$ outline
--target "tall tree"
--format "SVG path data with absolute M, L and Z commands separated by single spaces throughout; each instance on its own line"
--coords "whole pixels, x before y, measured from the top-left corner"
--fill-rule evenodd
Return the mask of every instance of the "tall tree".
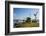
M 34 15 L 35 16 L 35 20 L 36 22 L 38 12 L 37 11 Z

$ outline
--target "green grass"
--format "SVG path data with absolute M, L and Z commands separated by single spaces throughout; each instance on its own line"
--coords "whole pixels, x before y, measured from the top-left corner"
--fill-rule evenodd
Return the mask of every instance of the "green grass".
M 18 27 L 39 27 L 39 23 L 34 22 L 36 23 L 32 22 L 24 22 L 15 26 Z

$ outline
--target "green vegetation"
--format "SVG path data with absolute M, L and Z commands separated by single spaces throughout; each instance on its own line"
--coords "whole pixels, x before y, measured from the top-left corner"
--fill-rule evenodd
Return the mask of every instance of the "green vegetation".
M 16 25 L 16 27 L 39 27 L 39 23 L 35 23 L 27 22 L 29 23 L 25 22 L 24 23 Z
M 28 16 L 26 22 L 31 22 L 31 18 L 29 17 Z
M 24 22 L 16 24 L 18 23 L 15 23 L 14 27 L 39 27 L 39 22 L 38 24 L 36 20 L 32 20 L 32 22 L 30 17 L 27 17 L 27 20 Z M 23 21 L 24 21 L 24 20 L 23 19 Z

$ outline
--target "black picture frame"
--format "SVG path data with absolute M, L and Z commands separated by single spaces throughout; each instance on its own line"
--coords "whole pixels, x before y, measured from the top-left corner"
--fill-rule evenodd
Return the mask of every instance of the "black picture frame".
M 45 31 L 45 5 L 44 7 L 45 3 L 35 2 L 25 2 L 13 1 L 5 1 L 5 35 L 12 35 L 23 34 L 27 34 L 40 33 L 44 33 Z M 42 12 L 42 20 L 43 18 L 42 22 L 43 26 L 42 29 L 43 27 L 42 31 L 31 31 L 19 32 L 10 32 L 10 18 L 9 20 L 10 16 L 10 9 L 9 5 L 12 4 L 21 4 L 34 5 L 42 5 L 43 6 L 42 9 L 43 7 Z

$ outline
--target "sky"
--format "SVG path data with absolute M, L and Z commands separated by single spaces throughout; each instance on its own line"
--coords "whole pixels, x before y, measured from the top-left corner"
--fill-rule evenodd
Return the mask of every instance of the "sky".
M 30 19 L 35 19 L 34 14 L 36 14 L 36 12 L 38 12 L 37 15 L 37 20 L 40 14 L 39 13 L 39 9 L 37 8 L 13 8 L 13 19 L 19 19 L 23 20 L 24 18 L 24 20 L 28 17 L 32 18 Z

